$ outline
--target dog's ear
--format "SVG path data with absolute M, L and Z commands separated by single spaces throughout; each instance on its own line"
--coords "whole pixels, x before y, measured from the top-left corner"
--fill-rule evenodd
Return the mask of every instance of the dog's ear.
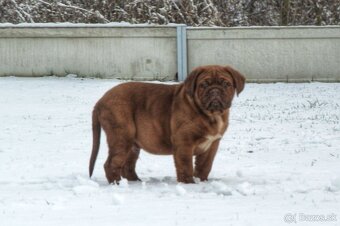
M 224 66 L 225 70 L 231 75 L 234 82 L 234 85 L 236 89 L 237 95 L 243 91 L 245 84 L 245 76 L 238 71 L 233 68 L 229 66 Z
M 199 76 L 204 70 L 202 67 L 197 67 L 199 68 L 195 68 L 188 76 L 185 80 L 184 82 L 184 86 L 188 95 L 191 97 L 194 97 L 194 95 L 196 87 L 197 80 Z

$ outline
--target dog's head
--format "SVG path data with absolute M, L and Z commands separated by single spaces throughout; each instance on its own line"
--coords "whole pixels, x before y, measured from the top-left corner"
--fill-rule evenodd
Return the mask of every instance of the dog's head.
M 241 73 L 229 66 L 209 65 L 211 66 L 202 66 L 194 69 L 189 75 L 185 81 L 184 84 L 187 94 L 195 101 L 202 110 L 210 114 L 221 113 L 225 110 L 230 108 L 235 92 L 238 94 L 241 93 L 244 88 L 245 82 L 245 77 Z

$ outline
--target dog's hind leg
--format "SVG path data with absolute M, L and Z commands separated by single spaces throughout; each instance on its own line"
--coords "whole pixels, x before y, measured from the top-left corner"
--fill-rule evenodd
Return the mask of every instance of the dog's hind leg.
M 137 175 L 135 170 L 136 166 L 136 162 L 138 159 L 139 154 L 140 152 L 140 148 L 135 145 L 134 145 L 128 154 L 128 156 L 125 163 L 123 169 L 122 167 L 121 176 L 123 177 L 130 181 L 140 181 L 140 180 Z
M 134 132 L 134 128 L 128 126 L 129 124 L 126 125 L 122 124 L 118 124 L 112 120 L 114 118 L 106 118 L 106 120 L 102 118 L 101 124 L 105 132 L 109 149 L 109 154 L 104 166 L 105 171 L 107 179 L 109 183 L 116 183 L 118 184 L 121 179 L 122 169 L 125 164 L 129 158 L 129 153 L 134 145 L 134 138 L 133 140 Z

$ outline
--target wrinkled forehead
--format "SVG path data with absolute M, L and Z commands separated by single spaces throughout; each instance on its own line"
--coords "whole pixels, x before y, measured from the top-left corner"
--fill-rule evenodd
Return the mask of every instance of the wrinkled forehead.
M 199 82 L 207 80 L 219 80 L 224 79 L 222 80 L 232 81 L 232 77 L 230 73 L 225 70 L 217 69 L 205 69 L 200 75 L 198 79 L 198 83 Z

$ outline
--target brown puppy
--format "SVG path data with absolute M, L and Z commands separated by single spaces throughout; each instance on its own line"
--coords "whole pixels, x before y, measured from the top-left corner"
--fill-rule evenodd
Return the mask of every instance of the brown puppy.
M 108 91 L 96 104 L 93 111 L 93 145 L 88 174 L 92 175 L 99 148 L 101 126 L 106 134 L 109 150 L 109 154 L 104 166 L 108 183 L 117 183 L 123 177 L 129 180 L 139 180 L 135 170 L 136 163 L 141 148 L 153 154 L 170 155 L 174 156 L 178 182 L 189 183 L 194 183 L 194 176 L 199 178 L 203 181 L 207 180 L 220 140 L 228 126 L 229 111 L 235 92 L 239 94 L 244 88 L 245 80 L 244 76 L 234 69 L 228 66 L 211 65 L 199 67 L 193 70 L 183 84 L 173 85 L 168 85 L 130 82 L 119 85 Z M 193 156 L 196 156 L 194 170 L 193 163 Z

